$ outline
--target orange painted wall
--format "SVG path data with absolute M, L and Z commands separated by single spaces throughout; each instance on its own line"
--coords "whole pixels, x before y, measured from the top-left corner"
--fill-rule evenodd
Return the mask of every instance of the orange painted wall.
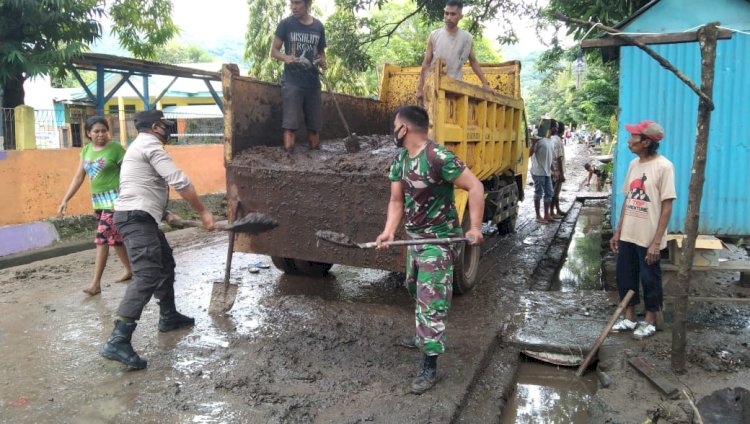
M 79 163 L 80 148 L 54 150 L 33 150 L 0 152 L 0 226 L 27 223 L 55 216 L 60 202 L 66 191 Z M 226 192 L 226 176 L 223 160 L 224 146 L 220 144 L 211 145 L 177 146 L 167 146 L 167 150 L 177 165 L 188 174 L 199 194 Z M 67 215 L 92 214 L 88 178 L 84 183 L 68 204 Z M 174 198 L 180 197 L 173 189 L 169 195 Z

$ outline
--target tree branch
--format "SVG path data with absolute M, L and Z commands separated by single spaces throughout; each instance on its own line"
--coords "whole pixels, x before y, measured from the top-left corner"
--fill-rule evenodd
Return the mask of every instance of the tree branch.
M 620 37 L 629 43 L 638 47 L 654 59 L 664 68 L 672 72 L 704 101 L 705 101 L 711 110 L 715 109 L 711 98 L 702 91 L 686 76 L 663 57 L 639 41 L 627 35 L 623 34 L 618 30 L 601 24 L 568 17 L 556 12 L 555 18 L 566 23 L 570 23 L 592 27 L 596 26 L 614 36 Z
M 424 9 L 426 3 L 421 2 L 418 7 L 414 11 L 407 15 L 397 22 L 384 25 L 383 27 L 390 25 L 394 25 L 394 27 L 385 34 L 379 34 L 367 39 L 358 45 L 362 46 L 374 42 L 380 39 L 386 38 L 390 38 L 398 29 L 402 24 L 412 17 L 416 15 Z

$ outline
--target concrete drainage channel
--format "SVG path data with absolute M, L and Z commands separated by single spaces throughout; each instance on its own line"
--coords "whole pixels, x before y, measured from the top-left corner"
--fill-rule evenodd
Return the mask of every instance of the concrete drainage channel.
M 501 423 L 551 422 L 582 423 L 589 422 L 588 410 L 597 388 L 597 381 L 595 372 L 588 372 L 579 378 L 575 375 L 576 367 L 555 365 L 545 361 L 561 363 L 583 357 L 572 349 L 549 346 L 548 352 L 543 349 L 530 352 L 525 348 L 523 331 L 518 331 L 511 342 L 530 355 L 520 353 L 521 357 L 516 374 L 516 384 L 502 411 Z M 545 291 L 552 297 L 557 293 L 567 293 L 562 299 L 552 303 L 561 306 L 555 312 L 570 315 L 564 310 L 579 308 L 574 313 L 589 317 L 593 311 L 589 311 L 590 305 L 598 302 L 583 304 L 575 299 L 588 299 L 592 291 L 597 291 L 601 298 L 603 288 L 601 269 L 603 250 L 602 227 L 604 223 L 607 203 L 602 201 L 575 202 L 543 259 L 537 267 L 531 281 L 532 290 Z M 529 315 L 538 315 L 527 311 L 536 309 L 535 302 L 540 300 L 538 296 L 531 295 L 526 298 L 525 316 L 516 317 L 516 326 L 525 327 L 530 322 Z M 543 338 L 529 343 L 544 347 L 547 342 L 558 347 L 566 344 Z M 576 316 L 569 316 L 567 322 L 576 322 Z M 541 334 L 533 331 L 529 333 Z

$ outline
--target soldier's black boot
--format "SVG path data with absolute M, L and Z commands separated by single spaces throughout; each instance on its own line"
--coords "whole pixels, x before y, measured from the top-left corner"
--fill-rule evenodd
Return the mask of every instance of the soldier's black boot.
M 137 324 L 135 322 L 127 323 L 119 319 L 115 321 L 115 327 L 110 337 L 100 350 L 100 355 L 105 358 L 121 362 L 131 368 L 136 369 L 143 369 L 147 367 L 147 362 L 139 357 L 137 353 L 133 350 L 131 343 L 131 338 Z
M 195 322 L 194 318 L 188 317 L 178 312 L 175 305 L 174 298 L 169 299 L 163 299 L 158 302 L 160 307 L 160 317 L 158 327 L 159 331 L 166 332 L 187 326 L 192 326 Z
M 437 355 L 429 356 L 431 355 L 424 355 L 423 359 L 422 368 L 420 372 L 412 382 L 411 393 L 416 394 L 422 394 L 434 386 L 437 381 L 437 371 L 436 367 Z

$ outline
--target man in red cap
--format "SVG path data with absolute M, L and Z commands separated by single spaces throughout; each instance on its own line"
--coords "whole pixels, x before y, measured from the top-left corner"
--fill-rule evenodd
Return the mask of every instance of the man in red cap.
M 616 276 L 618 289 L 621 300 L 630 288 L 636 292 L 625 312 L 625 317 L 615 324 L 613 332 L 634 330 L 633 338 L 640 339 L 653 335 L 656 329 L 654 325 L 656 312 L 661 310 L 663 301 L 662 284 L 662 275 L 660 265 L 660 250 L 666 247 L 665 234 L 672 210 L 672 203 L 676 197 L 674 179 L 674 165 L 657 151 L 664 136 L 664 130 L 659 124 L 647 120 L 634 125 L 625 125 L 626 129 L 631 135 L 628 141 L 628 147 L 637 157 L 630 162 L 622 190 L 625 197 L 618 226 L 610 242 L 611 249 L 617 255 Z M 640 302 L 639 294 L 639 279 L 642 284 L 645 313 L 644 321 L 636 323 L 635 319 L 634 306 Z

